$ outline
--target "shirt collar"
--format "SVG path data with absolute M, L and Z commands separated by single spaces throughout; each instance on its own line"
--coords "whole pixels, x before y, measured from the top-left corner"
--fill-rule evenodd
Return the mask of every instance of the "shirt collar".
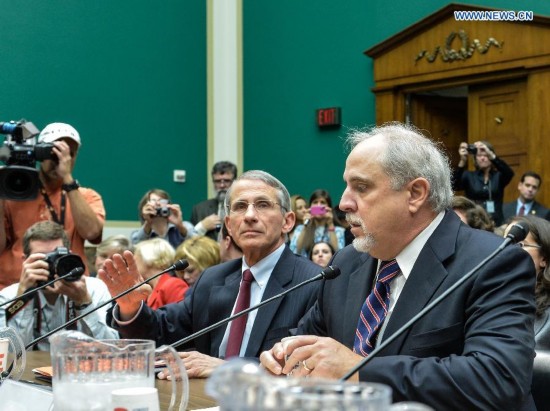
M 405 278 L 407 279 L 412 270 L 417 259 L 420 253 L 430 237 L 439 225 L 443 219 L 445 212 L 441 211 L 423 231 L 419 234 L 397 255 L 396 259 L 400 269 Z
M 270 254 L 255 264 L 251 267 L 248 266 L 243 256 L 242 261 L 242 271 L 250 269 L 253 275 L 255 280 L 261 288 L 265 287 L 275 266 L 279 260 L 285 248 L 285 243 L 282 243 L 279 247 Z

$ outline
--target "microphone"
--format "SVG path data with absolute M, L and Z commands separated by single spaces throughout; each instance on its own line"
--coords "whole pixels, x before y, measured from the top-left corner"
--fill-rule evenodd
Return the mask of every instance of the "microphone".
M 23 304 L 29 300 L 28 296 L 38 291 L 47 287 L 60 280 L 72 277 L 79 277 L 84 273 L 84 269 L 81 267 L 76 267 L 66 274 L 60 277 L 54 279 L 50 281 L 35 287 L 31 288 L 24 293 L 0 304 L 0 308 L 17 300 L 23 300 Z
M 343 376 L 339 381 L 346 381 L 375 357 L 379 352 L 385 348 L 407 330 L 427 313 L 454 291 L 469 279 L 481 268 L 503 250 L 507 245 L 524 240 L 529 232 L 529 228 L 525 222 L 517 222 L 512 225 L 506 237 L 499 247 L 439 296 L 426 306 L 394 333 L 386 339 L 379 345 L 366 357 Z
M 304 226 L 308 226 L 310 222 L 310 219 L 308 218 L 306 218 L 303 223 Z
M 183 345 L 215 329 L 232 321 L 237 318 L 250 312 L 251 311 L 256 310 L 269 303 L 275 300 L 283 297 L 289 293 L 308 284 L 322 279 L 329 280 L 336 278 L 340 275 L 340 268 L 333 266 L 326 266 L 319 274 L 292 287 L 279 294 L 262 301 L 255 305 L 230 316 L 222 320 L 177 341 L 169 345 L 172 347 Z
M 25 348 L 27 350 L 44 339 L 61 330 L 76 323 L 76 322 L 101 308 L 113 302 L 161 275 L 173 270 L 178 271 L 185 270 L 189 264 L 186 260 L 181 259 L 166 269 L 135 285 L 125 291 L 98 305 L 89 311 L 73 318 L 60 326 L 52 330 L 30 342 Z

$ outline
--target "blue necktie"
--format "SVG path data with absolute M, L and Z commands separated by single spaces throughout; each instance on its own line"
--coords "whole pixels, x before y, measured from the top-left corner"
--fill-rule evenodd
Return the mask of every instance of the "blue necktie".
M 353 351 L 358 354 L 366 356 L 373 350 L 375 345 L 376 335 L 387 314 L 390 302 L 390 283 L 399 273 L 400 269 L 395 259 L 390 261 L 382 261 L 375 285 L 362 307 L 357 327 Z

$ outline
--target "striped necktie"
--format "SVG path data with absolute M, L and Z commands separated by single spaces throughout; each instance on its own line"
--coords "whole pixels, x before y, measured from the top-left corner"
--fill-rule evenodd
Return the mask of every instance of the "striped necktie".
M 387 314 L 390 301 L 390 282 L 397 276 L 400 271 L 397 261 L 394 259 L 390 261 L 382 261 L 377 277 L 376 283 L 362 307 L 357 326 L 353 351 L 358 354 L 366 356 L 374 349 L 377 333 Z

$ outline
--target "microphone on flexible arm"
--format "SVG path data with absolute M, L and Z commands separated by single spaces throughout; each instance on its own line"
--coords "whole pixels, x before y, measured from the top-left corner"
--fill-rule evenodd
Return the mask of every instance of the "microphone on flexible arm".
M 174 348 L 187 343 L 219 327 L 228 323 L 241 316 L 258 309 L 267 304 L 275 300 L 283 297 L 289 293 L 308 284 L 322 279 L 329 280 L 336 278 L 340 275 L 340 269 L 335 266 L 326 266 L 319 274 L 292 287 L 255 305 L 230 316 L 222 320 L 177 341 L 169 345 Z
M 137 284 L 136 284 L 125 291 L 100 304 L 89 311 L 78 316 L 70 320 L 65 323 L 30 342 L 25 348 L 27 350 L 44 339 L 61 330 L 76 323 L 76 322 L 101 308 L 113 302 L 152 280 L 170 271 L 181 271 L 186 269 L 189 264 L 187 260 L 181 259 L 166 269 Z
M 516 222 L 511 227 L 504 240 L 499 247 L 444 292 L 425 307 L 400 328 L 387 338 L 384 338 L 382 342 L 372 352 L 349 371 L 344 376 L 340 378 L 340 381 L 346 381 L 375 357 L 379 352 L 385 348 L 407 330 L 427 313 L 454 291 L 469 279 L 481 268 L 503 250 L 509 243 L 517 243 L 525 239 L 529 232 L 527 224 L 523 222 Z
M 84 273 L 84 269 L 81 267 L 76 267 L 64 275 L 53 279 L 53 280 L 47 282 L 35 287 L 32 287 L 22 294 L 4 302 L 0 304 L 0 308 L 17 300 L 22 300 L 24 304 L 26 301 L 30 300 L 29 296 L 34 293 L 38 292 L 38 291 L 47 287 L 60 280 L 71 278 L 78 278 Z

